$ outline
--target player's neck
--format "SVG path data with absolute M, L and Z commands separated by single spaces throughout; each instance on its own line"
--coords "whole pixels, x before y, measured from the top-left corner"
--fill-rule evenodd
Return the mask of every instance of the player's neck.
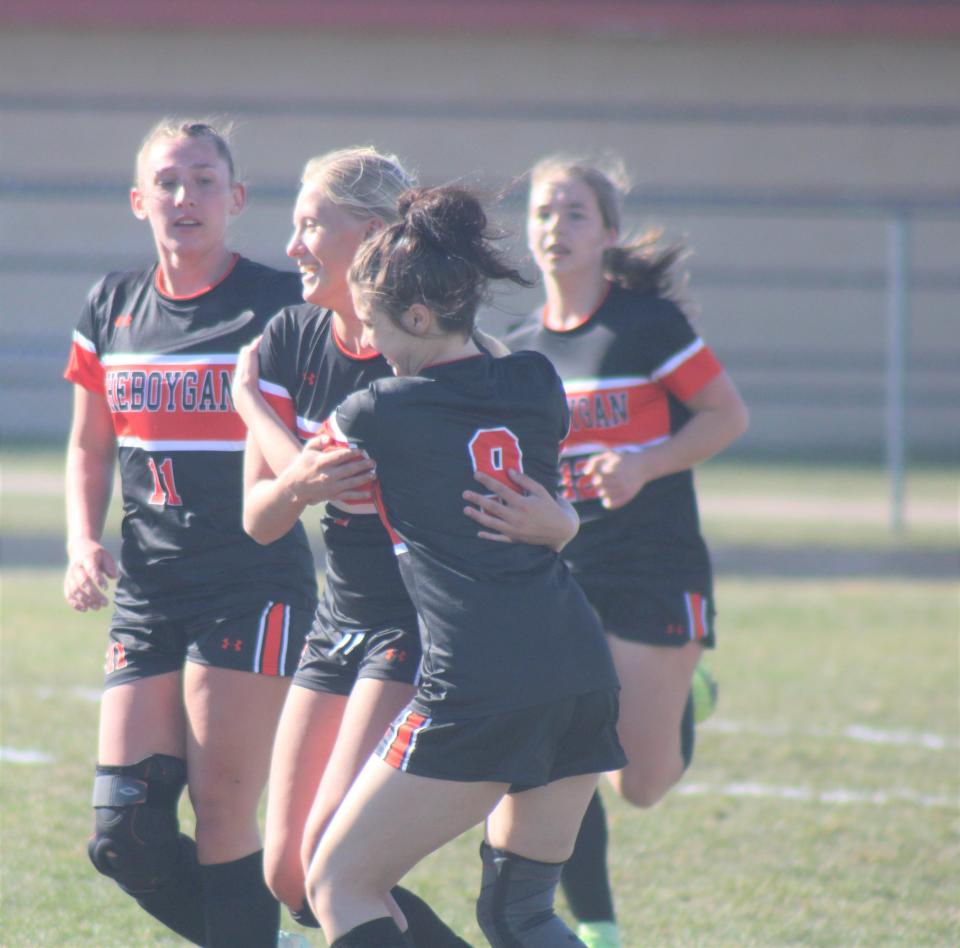
M 544 281 L 546 294 L 545 323 L 549 328 L 561 330 L 572 328 L 585 322 L 600 306 L 609 290 L 609 283 L 601 271 L 599 271 L 588 279 L 581 277 L 564 279 L 555 275 L 547 276 Z
M 340 346 L 347 352 L 356 356 L 366 356 L 371 354 L 372 350 L 363 347 L 361 341 L 363 328 L 353 309 L 352 305 L 339 307 L 333 310 L 333 331 Z
M 424 346 L 405 368 L 404 375 L 417 375 L 423 370 L 431 366 L 454 362 L 479 355 L 480 351 L 470 336 L 466 339 L 455 335 L 451 335 L 434 341 L 434 344 Z
M 225 248 L 218 249 L 199 255 L 186 255 L 161 251 L 159 257 L 158 286 L 164 294 L 174 297 L 182 298 L 195 296 L 217 285 L 231 271 L 237 255 Z

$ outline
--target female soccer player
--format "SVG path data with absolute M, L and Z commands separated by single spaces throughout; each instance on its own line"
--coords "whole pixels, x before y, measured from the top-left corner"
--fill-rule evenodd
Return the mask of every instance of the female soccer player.
M 402 577 L 418 613 L 423 654 L 417 690 L 365 765 L 322 836 L 307 876 L 310 902 L 334 948 L 404 945 L 385 895 L 424 856 L 489 815 L 477 916 L 490 944 L 544 946 L 572 942 L 573 935 L 552 911 L 553 892 L 600 772 L 622 766 L 624 759 L 616 737 L 616 679 L 598 622 L 553 549 L 524 543 L 505 545 L 482 540 L 463 511 L 462 491 L 473 487 L 475 469 L 510 484 L 509 471 L 521 471 L 548 492 L 556 485 L 558 447 L 569 420 L 562 387 L 548 360 L 530 352 L 496 359 L 479 349 L 472 335 L 475 313 L 491 279 L 523 280 L 492 248 L 484 212 L 470 194 L 454 187 L 410 192 L 401 200 L 401 220 L 365 241 L 350 271 L 352 299 L 364 329 L 362 344 L 382 353 L 398 378 L 382 378 L 343 402 L 328 426 L 337 440 L 361 447 L 376 463 L 378 509 L 391 530 Z
M 304 925 L 313 922 L 305 903 L 303 853 L 312 853 L 325 825 L 390 721 L 412 696 L 421 652 L 416 614 L 400 578 L 390 540 L 369 500 L 370 461 L 347 449 L 324 450 L 319 438 L 302 451 L 299 438 L 310 439 L 345 396 L 392 372 L 382 356 L 360 344 L 362 332 L 347 285 L 347 269 L 361 240 L 397 218 L 397 197 L 412 183 L 396 157 L 367 148 L 348 148 L 312 159 L 306 166 L 294 213 L 294 232 L 287 251 L 300 267 L 306 304 L 287 308 L 270 322 L 259 345 L 244 347 L 234 379 L 235 402 L 248 424 L 246 526 L 257 539 L 267 542 L 290 528 L 308 505 L 327 501 L 323 527 L 326 550 L 326 584 L 307 647 L 282 713 L 271 768 L 265 840 L 265 875 L 272 890 Z M 395 890 L 416 942 L 425 945 L 461 944 L 410 892 Z M 541 542 L 554 542 L 549 532 L 550 519 L 569 532 L 568 521 L 541 497 L 538 512 L 522 511 L 525 539 L 544 522 L 549 527 Z M 533 492 L 525 503 L 537 503 Z
M 612 180 L 595 166 L 551 157 L 532 169 L 527 229 L 529 245 L 544 281 L 547 305 L 532 321 L 507 340 L 512 349 L 530 349 L 547 355 L 563 379 L 571 412 L 571 429 L 563 444 L 561 466 L 565 497 L 575 505 L 583 526 L 562 554 L 603 622 L 622 687 L 619 735 L 630 762 L 610 779 L 617 792 L 636 806 L 652 806 L 682 776 L 694 750 L 691 678 L 704 649 L 714 647 L 714 608 L 710 560 L 700 530 L 691 468 L 725 448 L 747 429 L 747 411 L 733 383 L 670 297 L 670 271 L 682 250 L 676 247 L 657 251 L 655 235 L 620 244 L 620 193 Z M 598 794 L 591 801 L 575 852 L 564 872 L 563 886 L 575 915 L 584 922 L 577 931 L 591 947 L 619 945 L 607 877 L 605 817 Z
M 93 863 L 165 925 L 195 943 L 224 948 L 275 946 L 280 909 L 264 882 L 257 807 L 267 776 L 272 740 L 282 704 L 316 604 L 315 580 L 309 546 L 300 526 L 265 547 L 248 538 L 242 527 L 244 425 L 231 403 L 230 386 L 238 348 L 260 334 L 272 314 L 300 297 L 297 277 L 251 262 L 226 248 L 227 222 L 243 208 L 245 197 L 224 135 L 205 123 L 162 121 L 148 134 L 139 152 L 131 198 L 133 214 L 151 227 L 159 261 L 143 271 L 109 274 L 92 289 L 75 334 L 66 378 L 75 383 L 75 408 L 67 455 L 68 566 L 63 589 L 68 603 L 80 612 L 107 606 L 106 588 L 119 571 L 100 541 L 118 452 L 124 509 L 122 553 L 109 636 L 94 793 L 95 830 L 88 849 Z M 176 804 L 185 783 L 196 814 L 196 843 L 179 833 Z

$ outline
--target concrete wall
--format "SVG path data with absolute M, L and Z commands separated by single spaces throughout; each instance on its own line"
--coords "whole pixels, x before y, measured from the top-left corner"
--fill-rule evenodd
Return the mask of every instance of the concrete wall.
M 108 30 L 7 28 L 0 39 L 0 358 L 4 383 L 0 437 L 63 439 L 69 420 L 69 387 L 58 378 L 84 291 L 104 271 L 143 263 L 151 257 L 149 234 L 130 216 L 126 196 L 134 153 L 145 130 L 162 114 L 226 114 L 237 120 L 236 151 L 250 190 L 250 205 L 233 229 L 236 248 L 258 259 L 280 263 L 299 171 L 309 155 L 367 141 L 401 154 L 428 184 L 457 178 L 500 188 L 547 151 L 612 149 L 625 157 L 636 179 L 629 222 L 636 227 L 658 222 L 693 247 L 689 292 L 701 331 L 733 371 L 753 409 L 753 428 L 738 450 L 757 453 L 883 455 L 888 256 L 900 211 L 911 264 L 908 341 L 908 448 L 914 456 L 960 457 L 960 332 L 960 42 L 852 39 L 698 38 L 371 35 L 354 32 L 235 30 Z M 535 304 L 535 291 L 507 298 L 485 319 L 496 329 Z M 504 206 L 504 220 L 517 232 L 523 225 L 518 197 Z

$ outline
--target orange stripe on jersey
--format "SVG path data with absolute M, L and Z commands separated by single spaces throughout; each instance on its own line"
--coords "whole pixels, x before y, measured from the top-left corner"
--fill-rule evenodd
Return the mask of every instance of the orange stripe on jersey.
M 198 355 L 196 362 L 186 360 L 165 362 L 163 357 L 123 362 L 114 356 L 110 358 L 104 377 L 104 391 L 118 437 L 143 442 L 244 442 L 246 430 L 241 418 L 235 411 L 230 391 L 234 362 L 222 357 L 209 361 Z
M 575 449 L 587 446 L 594 451 L 646 444 L 670 436 L 669 406 L 660 387 L 649 379 L 635 377 L 612 380 L 588 380 L 566 383 L 566 392 L 570 415 L 570 427 L 563 444 L 563 454 L 580 453 Z
M 658 379 L 674 396 L 682 401 L 686 401 L 694 396 L 723 371 L 723 367 L 709 348 L 702 346 L 686 359 L 662 375 L 658 375 Z
M 280 674 L 280 661 L 285 631 L 287 606 L 282 603 L 275 603 L 269 611 L 264 626 L 264 637 L 259 672 L 266 675 L 276 676 Z
M 78 333 L 75 333 L 64 375 L 64 379 L 79 385 L 96 394 L 103 394 L 105 390 L 105 375 L 103 367 L 92 343 Z
M 295 433 L 298 433 L 297 429 L 295 407 L 292 398 L 288 395 L 281 395 L 275 391 L 265 390 L 261 387 L 261 393 L 266 401 L 277 414 L 286 427 Z
M 410 711 L 405 714 L 402 721 L 395 729 L 395 735 L 382 757 L 385 762 L 393 768 L 401 770 L 405 769 L 406 759 L 411 747 L 417 731 L 429 720 L 425 715 Z

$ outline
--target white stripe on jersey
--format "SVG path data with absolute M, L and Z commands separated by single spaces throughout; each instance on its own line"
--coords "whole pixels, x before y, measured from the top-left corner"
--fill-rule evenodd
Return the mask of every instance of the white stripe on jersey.
M 704 341 L 698 337 L 684 349 L 674 355 L 655 370 L 652 374 L 653 380 L 658 380 L 664 376 L 669 374 L 705 347 Z
M 105 365 L 166 365 L 235 365 L 237 360 L 237 353 L 219 353 L 215 354 L 205 353 L 179 355 L 163 354 L 120 353 L 112 353 L 103 356 L 100 361 Z
M 644 376 L 625 376 L 621 377 L 597 379 L 575 379 L 563 382 L 563 386 L 567 395 L 586 394 L 612 389 L 628 388 L 652 383 L 652 378 Z
M 145 440 L 136 436 L 119 436 L 116 441 L 120 447 L 137 448 L 149 452 L 172 451 L 201 451 L 242 452 L 245 447 L 245 441 L 221 440 Z
M 298 415 L 296 418 L 296 423 L 299 429 L 300 429 L 313 434 L 320 430 L 323 424 L 323 421 L 315 421 Z
M 593 443 L 578 443 L 561 451 L 561 457 L 565 459 L 573 457 L 585 456 L 612 450 L 630 452 L 640 452 L 651 446 L 668 441 L 670 436 L 661 436 L 642 443 L 616 445 L 612 448 L 609 444 Z
M 96 348 L 93 342 L 85 337 L 79 331 L 74 330 L 72 338 L 74 343 L 86 350 L 92 353 L 96 354 Z
M 260 389 L 265 392 L 292 401 L 292 397 L 288 390 L 283 386 L 260 379 L 258 384 Z

